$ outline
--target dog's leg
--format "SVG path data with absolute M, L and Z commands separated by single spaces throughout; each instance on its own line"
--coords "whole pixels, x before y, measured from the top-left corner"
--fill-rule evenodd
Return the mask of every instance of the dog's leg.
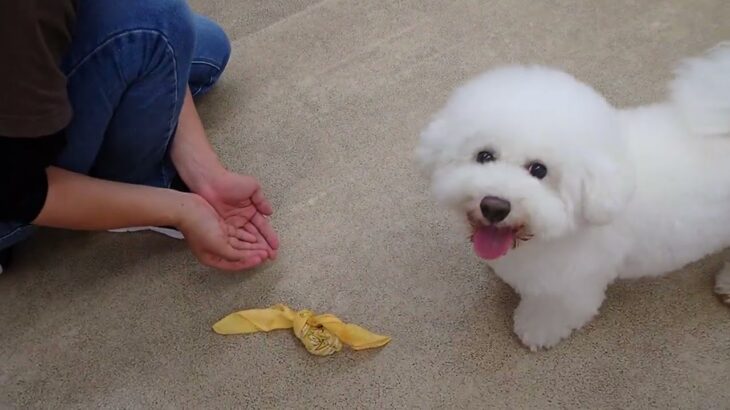
M 559 293 L 524 295 L 514 314 L 514 330 L 524 345 L 534 351 L 544 348 L 550 348 L 571 334 L 573 330 L 579 329 L 591 320 L 597 313 L 605 297 L 605 285 L 599 287 L 594 284 L 583 288 L 572 285 Z
M 730 262 L 726 262 L 724 266 L 717 274 L 715 280 L 715 285 L 714 289 L 715 293 L 719 296 L 724 303 L 730 305 Z

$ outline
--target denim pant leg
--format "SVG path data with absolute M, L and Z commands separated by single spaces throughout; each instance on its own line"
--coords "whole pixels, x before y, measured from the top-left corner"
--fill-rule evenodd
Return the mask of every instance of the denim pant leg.
M 208 91 L 219 78 L 228 61 L 231 47 L 224 32 L 212 21 L 192 13 L 184 0 L 80 0 L 76 26 L 71 48 L 62 65 L 68 77 L 68 92 L 75 114 L 67 130 L 68 144 L 57 160 L 57 165 L 63 168 L 105 179 L 156 186 L 168 186 L 175 172 L 168 155 L 168 149 L 176 128 L 187 84 L 197 96 Z M 0 250 L 30 237 L 34 227 L 10 221 L 0 221 Z
M 196 37 L 195 49 L 190 70 L 190 75 L 188 82 L 192 95 L 196 97 L 204 94 L 212 88 L 220 77 L 228 63 L 231 52 L 231 47 L 230 42 L 226 34 L 221 27 L 209 19 L 196 13 L 193 17 Z

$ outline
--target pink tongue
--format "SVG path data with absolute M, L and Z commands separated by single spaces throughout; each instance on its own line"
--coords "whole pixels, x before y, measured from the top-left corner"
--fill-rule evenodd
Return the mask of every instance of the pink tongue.
M 513 245 L 514 241 L 514 231 L 510 228 L 499 228 L 491 226 L 481 227 L 475 232 L 473 238 L 473 244 L 476 254 L 483 259 L 492 260 L 504 256 L 510 249 Z

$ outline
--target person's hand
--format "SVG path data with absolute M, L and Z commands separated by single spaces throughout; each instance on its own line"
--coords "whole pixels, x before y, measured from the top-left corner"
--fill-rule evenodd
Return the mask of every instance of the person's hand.
M 183 234 L 191 250 L 201 263 L 214 268 L 233 271 L 243 270 L 255 267 L 271 256 L 269 244 L 261 244 L 256 235 L 232 223 L 232 218 L 224 219 L 207 201 L 197 194 L 186 194 L 187 198 L 181 212 L 177 226 Z
M 278 237 L 269 220 L 269 216 L 273 213 L 272 206 L 264 196 L 259 183 L 256 179 L 250 176 L 242 175 L 227 171 L 223 171 L 210 179 L 198 192 L 217 212 L 222 219 L 227 225 L 239 230 L 243 230 L 256 239 L 248 241 L 258 249 L 265 249 L 267 253 L 267 258 L 272 260 L 276 258 L 279 241 Z

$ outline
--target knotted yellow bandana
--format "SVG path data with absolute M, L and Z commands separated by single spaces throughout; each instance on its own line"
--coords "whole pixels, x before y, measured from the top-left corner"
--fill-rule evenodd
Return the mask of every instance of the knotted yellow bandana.
M 292 329 L 295 335 L 304 345 L 309 353 L 319 356 L 327 356 L 342 350 L 343 343 L 355 350 L 361 350 L 382 347 L 390 341 L 390 337 L 375 334 L 357 325 L 345 323 L 333 315 L 329 314 L 315 315 L 313 311 L 303 310 L 296 312 L 280 303 L 270 308 L 243 310 L 228 315 L 213 325 L 213 330 L 217 333 L 223 335 L 256 333 L 282 329 Z

